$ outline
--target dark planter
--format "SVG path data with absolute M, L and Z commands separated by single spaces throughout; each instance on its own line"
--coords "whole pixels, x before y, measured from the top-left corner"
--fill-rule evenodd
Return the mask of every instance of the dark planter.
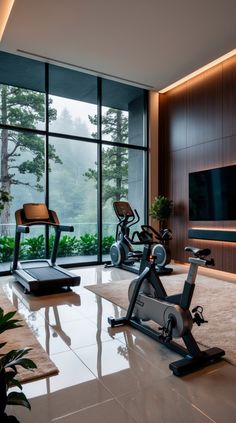
M 20 423 L 18 419 L 14 416 L 8 416 L 5 412 L 6 405 L 7 401 L 7 395 L 5 379 L 5 371 L 4 368 L 1 372 L 0 370 L 0 422 L 3 423 Z
M 20 423 L 18 419 L 14 416 L 9 416 L 5 413 L 4 412 L 2 416 L 0 416 L 1 420 L 0 419 L 1 423 Z
M 4 369 L 0 371 L 0 415 L 1 417 L 4 413 L 6 405 L 7 399 L 6 387 L 5 376 L 5 369 Z

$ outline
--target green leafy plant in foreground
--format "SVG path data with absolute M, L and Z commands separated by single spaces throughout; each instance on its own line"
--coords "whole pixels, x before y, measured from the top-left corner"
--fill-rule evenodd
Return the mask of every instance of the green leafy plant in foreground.
M 7 416 L 5 410 L 7 405 L 22 405 L 30 410 L 31 408 L 30 404 L 22 390 L 22 386 L 16 377 L 18 372 L 18 367 L 33 370 L 38 366 L 30 359 L 24 358 L 32 348 L 24 348 L 22 349 L 12 350 L 5 353 L 0 353 L 0 422 L 8 422 L 10 421 L 15 422 L 19 421 L 13 416 Z M 16 311 L 9 312 L 5 314 L 2 308 L 0 308 L 0 334 L 8 330 L 15 329 L 21 327 L 20 320 L 14 318 Z M 21 392 L 15 391 L 8 392 L 9 389 L 14 387 L 19 388 Z M 0 349 L 6 346 L 6 342 L 0 343 Z

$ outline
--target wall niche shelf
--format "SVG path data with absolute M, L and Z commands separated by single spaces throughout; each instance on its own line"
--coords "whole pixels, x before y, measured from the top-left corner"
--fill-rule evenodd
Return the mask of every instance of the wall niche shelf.
M 234 230 L 220 229 L 215 229 L 195 228 L 189 228 L 188 231 L 188 238 L 193 239 L 204 239 L 208 240 L 219 241 L 236 242 L 236 229 Z

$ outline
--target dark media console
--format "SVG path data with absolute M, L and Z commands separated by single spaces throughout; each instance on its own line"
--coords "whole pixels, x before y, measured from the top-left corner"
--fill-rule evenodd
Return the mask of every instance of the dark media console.
M 189 228 L 188 231 L 188 238 L 193 239 L 204 239 L 208 240 L 219 241 L 236 242 L 236 231 L 230 230 L 221 230 L 213 229 L 193 228 Z

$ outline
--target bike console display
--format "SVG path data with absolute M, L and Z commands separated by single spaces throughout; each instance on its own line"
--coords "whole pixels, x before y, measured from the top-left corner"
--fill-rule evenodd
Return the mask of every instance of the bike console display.
M 124 201 L 117 201 L 113 203 L 114 210 L 116 214 L 119 219 L 126 217 L 134 217 L 134 213 L 128 202 Z

